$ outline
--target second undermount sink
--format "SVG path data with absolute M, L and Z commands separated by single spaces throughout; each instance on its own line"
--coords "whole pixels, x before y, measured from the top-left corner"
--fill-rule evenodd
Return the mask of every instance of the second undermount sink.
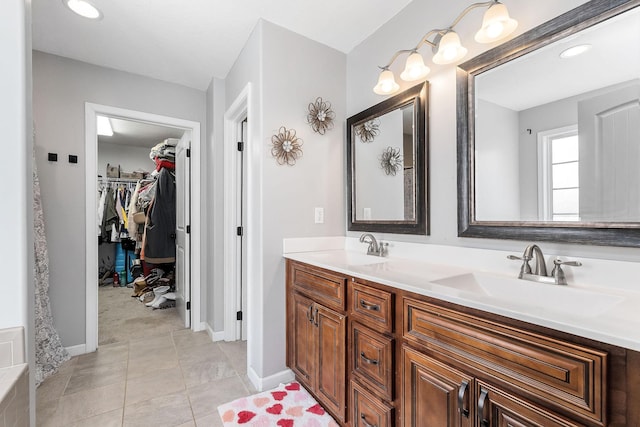
M 591 291 L 585 289 L 531 282 L 523 280 L 484 273 L 469 273 L 432 281 L 437 285 L 454 288 L 462 294 L 466 293 L 489 297 L 502 305 L 507 305 L 511 303 L 520 307 L 526 306 L 531 307 L 530 313 L 551 311 L 573 316 L 586 317 L 595 317 L 609 310 L 614 306 L 625 299 L 620 296 Z

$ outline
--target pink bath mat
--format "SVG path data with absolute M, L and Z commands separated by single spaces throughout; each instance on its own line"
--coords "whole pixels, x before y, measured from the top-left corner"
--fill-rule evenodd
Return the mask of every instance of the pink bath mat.
M 282 384 L 275 389 L 250 396 L 241 398 L 219 406 L 218 411 L 225 427 L 243 426 L 248 427 L 339 427 L 333 419 L 297 381 L 284 385 Z

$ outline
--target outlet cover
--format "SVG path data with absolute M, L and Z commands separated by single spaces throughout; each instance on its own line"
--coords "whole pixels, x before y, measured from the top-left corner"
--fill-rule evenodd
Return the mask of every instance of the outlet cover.
M 316 207 L 315 210 L 315 222 L 316 224 L 320 224 L 324 223 L 324 208 L 320 207 Z

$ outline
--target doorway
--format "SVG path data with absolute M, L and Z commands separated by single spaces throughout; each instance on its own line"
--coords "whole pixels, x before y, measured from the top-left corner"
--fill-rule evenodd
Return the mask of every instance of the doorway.
M 200 261 L 199 257 L 200 233 L 190 233 L 191 229 L 200 230 L 200 168 L 199 164 L 200 146 L 200 123 L 147 113 L 90 103 L 85 103 L 86 170 L 87 181 L 86 196 L 86 284 L 86 352 L 96 351 L 98 343 L 98 295 L 96 281 L 98 274 L 98 250 L 96 206 L 98 202 L 97 197 L 97 181 L 89 177 L 96 177 L 98 173 L 97 164 L 97 116 L 103 116 L 140 123 L 169 127 L 179 130 L 182 134 L 181 144 L 184 148 L 187 142 L 191 142 L 190 149 L 183 149 L 184 157 L 190 155 L 194 160 L 191 164 L 189 172 L 182 177 L 181 185 L 184 189 L 189 188 L 194 196 L 182 202 L 189 208 L 182 217 L 183 232 L 188 234 L 187 244 L 182 244 L 185 268 L 178 272 L 186 282 L 183 290 L 184 324 L 190 326 L 191 330 L 198 331 L 203 329 L 200 319 Z M 188 251 L 192 248 L 196 248 L 191 257 Z

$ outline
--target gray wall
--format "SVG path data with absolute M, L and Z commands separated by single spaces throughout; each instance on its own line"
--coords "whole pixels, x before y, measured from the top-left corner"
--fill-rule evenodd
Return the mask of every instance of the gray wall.
M 454 66 L 439 66 L 429 63 L 432 73 L 428 78 L 430 84 L 429 123 L 428 129 L 430 159 L 429 163 L 431 236 L 380 235 L 397 240 L 471 247 L 499 249 L 521 252 L 527 242 L 463 238 L 457 237 L 456 112 L 456 75 Z M 376 83 L 379 71 L 377 66 L 386 64 L 397 49 L 411 49 L 429 29 L 447 25 L 470 3 L 462 0 L 451 0 L 443 7 L 442 2 L 435 0 L 424 0 L 418 2 L 414 1 L 347 55 L 347 115 L 352 115 L 385 99 L 373 93 L 372 88 Z M 561 2 L 550 0 L 542 0 L 537 2 L 511 1 L 508 5 L 510 14 L 518 19 L 519 24 L 516 35 L 528 30 L 586 2 L 585 0 L 569 0 Z M 569 245 L 549 242 L 542 245 L 546 253 L 581 256 L 596 258 L 637 260 L 638 249 L 580 245 Z M 467 15 L 456 28 L 469 51 L 468 59 L 494 46 L 481 45 L 473 41 L 473 35 L 482 18 L 481 10 Z M 400 59 L 391 67 L 398 75 L 404 65 Z M 398 79 L 402 90 L 416 83 L 404 83 Z M 358 237 L 359 233 L 347 232 L 348 236 Z M 424 47 L 420 52 L 428 52 Z
M 50 293 L 54 322 L 65 346 L 85 344 L 85 217 L 85 184 L 94 177 L 85 177 L 84 151 L 84 116 L 85 102 L 89 102 L 200 122 L 204 140 L 205 130 L 205 92 L 140 76 L 88 64 L 40 52 L 33 52 L 34 116 L 37 136 L 36 145 L 37 164 L 40 172 L 50 259 Z M 53 163 L 46 160 L 47 152 L 57 152 L 63 161 Z M 70 164 L 64 161 L 69 153 L 79 155 L 79 164 Z
M 150 148 L 98 142 L 98 174 L 106 178 L 106 168 L 107 164 L 114 166 L 120 165 L 120 171 L 129 173 L 135 171 L 142 170 L 148 172 L 154 171 L 155 163 L 149 158 Z
M 226 79 L 226 104 L 228 108 L 249 81 L 252 85 L 251 108 L 255 115 L 249 118 L 250 138 L 248 150 L 260 153 L 249 166 L 250 170 L 249 183 L 259 193 L 251 195 L 259 207 L 260 214 L 250 216 L 248 230 L 262 230 L 261 236 L 253 236 L 256 247 L 250 248 L 249 257 L 263 267 L 259 273 L 261 285 L 250 286 L 249 305 L 249 366 L 262 378 L 285 370 L 285 273 L 281 239 L 289 237 L 329 236 L 343 234 L 345 225 L 344 212 L 344 177 L 345 69 L 345 55 L 263 20 L 256 28 L 240 56 Z M 293 167 L 278 165 L 271 155 L 271 138 L 281 126 L 294 129 L 303 140 L 303 155 Z M 336 113 L 335 127 L 322 136 L 313 132 L 306 122 L 307 105 L 319 96 L 330 101 Z M 325 207 L 325 224 L 314 224 L 314 207 Z

